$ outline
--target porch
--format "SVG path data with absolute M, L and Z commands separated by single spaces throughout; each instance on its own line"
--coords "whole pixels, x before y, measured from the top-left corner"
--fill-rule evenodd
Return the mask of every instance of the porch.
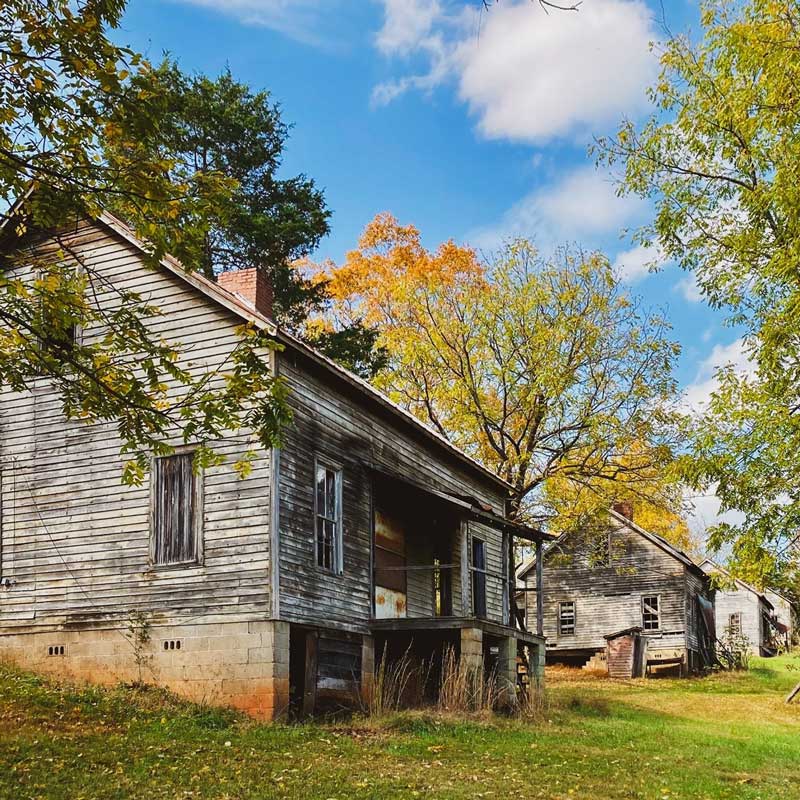
M 519 540 L 534 546 L 540 555 L 543 541 L 551 537 L 538 530 L 508 520 L 474 498 L 447 494 L 391 474 L 375 471 L 373 483 L 373 527 L 371 564 L 372 610 L 369 626 L 374 638 L 376 658 L 401 658 L 405 653 L 430 664 L 440 663 L 443 651 L 450 647 L 467 667 L 492 672 L 512 687 L 542 678 L 545 652 L 541 607 L 537 614 L 535 631 L 528 630 L 524 613 L 516 604 L 516 551 Z

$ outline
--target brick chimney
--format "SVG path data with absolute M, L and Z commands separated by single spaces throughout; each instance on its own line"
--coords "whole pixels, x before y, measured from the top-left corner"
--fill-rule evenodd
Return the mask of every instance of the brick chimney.
M 612 505 L 613 510 L 617 513 L 631 521 L 633 521 L 634 512 L 632 503 L 628 502 L 619 502 Z
M 217 282 L 220 287 L 237 296 L 261 314 L 272 319 L 273 311 L 273 290 L 269 279 L 261 270 L 254 268 L 249 269 L 231 270 L 220 273 L 217 278 Z

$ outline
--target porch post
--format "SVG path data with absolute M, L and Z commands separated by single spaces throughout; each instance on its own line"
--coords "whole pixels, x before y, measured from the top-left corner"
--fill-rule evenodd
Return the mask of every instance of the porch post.
M 483 667 L 483 631 L 479 628 L 462 628 L 460 632 L 460 657 L 462 665 L 468 670 L 482 673 Z
M 302 707 L 303 715 L 309 716 L 314 713 L 316 705 L 317 678 L 318 668 L 318 631 L 310 631 L 306 633 L 305 642 L 305 660 L 304 687 Z
M 501 701 L 507 708 L 514 708 L 517 703 L 517 657 L 518 645 L 516 637 L 510 636 L 503 639 L 500 646 L 497 675 L 503 696 Z
M 508 533 L 508 550 L 507 554 L 508 572 L 508 624 L 512 629 L 516 629 L 517 623 L 515 611 L 516 607 L 515 597 L 516 595 L 516 573 L 514 555 L 514 539 L 513 534 Z
M 461 557 L 460 561 L 461 593 L 461 599 L 462 603 L 461 616 L 464 617 L 472 616 L 471 601 L 471 591 L 469 565 L 469 523 L 467 519 L 461 521 Z
M 361 692 L 362 702 L 367 710 L 371 707 L 373 696 L 375 680 L 375 641 L 372 636 L 364 635 L 362 639 L 361 678 Z
M 537 606 L 536 610 L 537 618 L 537 636 L 543 636 L 543 583 L 542 542 L 540 538 L 536 543 L 536 600 Z

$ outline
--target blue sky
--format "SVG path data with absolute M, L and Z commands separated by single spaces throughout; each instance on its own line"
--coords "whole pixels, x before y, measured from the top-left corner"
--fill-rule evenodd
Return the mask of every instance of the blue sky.
M 546 13 L 531 0 L 503 0 L 485 13 L 479 0 L 130 0 L 118 37 L 156 61 L 168 50 L 186 70 L 216 75 L 227 63 L 237 78 L 258 89 L 268 89 L 282 108 L 284 119 L 294 125 L 285 160 L 287 174 L 305 172 L 323 188 L 333 215 L 331 233 L 316 256 L 338 259 L 354 245 L 363 226 L 381 210 L 418 226 L 428 247 L 450 238 L 489 249 L 511 235 L 534 237 L 544 249 L 565 241 L 604 251 L 644 303 L 664 310 L 683 349 L 677 376 L 693 405 L 701 402 L 713 384 L 714 368 L 728 361 L 744 364 L 739 339 L 700 299 L 690 279 L 671 265 L 653 276 L 642 266 L 653 256 L 635 248 L 621 232 L 642 222 L 650 211 L 645 203 L 615 197 L 609 175 L 596 169 L 586 150 L 593 136 L 613 131 L 621 117 L 641 118 L 647 111 L 645 91 L 658 66 L 648 43 L 664 38 L 663 18 L 672 31 L 697 29 L 697 3 L 690 1 L 584 0 L 578 13 Z M 701 523 L 714 517 L 714 500 L 698 503 Z

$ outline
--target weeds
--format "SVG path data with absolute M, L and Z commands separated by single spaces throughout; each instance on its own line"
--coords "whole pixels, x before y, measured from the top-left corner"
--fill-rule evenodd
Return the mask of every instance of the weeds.
M 151 630 L 152 626 L 150 616 L 145 612 L 138 609 L 130 612 L 127 622 L 125 637 L 131 644 L 137 671 L 137 678 L 136 685 L 145 686 L 144 673 L 146 667 L 152 671 L 152 654 L 148 653 L 147 649 L 151 641 Z
M 501 685 L 496 672 L 485 673 L 483 666 L 473 667 L 457 656 L 453 647 L 448 646 L 444 651 L 442 659 L 442 671 L 438 694 L 438 708 L 442 711 L 452 713 L 478 713 L 497 710 L 505 696 L 507 690 Z
M 423 662 L 415 663 L 409 648 L 398 660 L 390 660 L 385 647 L 365 710 L 371 716 L 379 717 L 399 710 L 402 708 L 422 705 L 425 689 L 428 682 L 430 665 Z

